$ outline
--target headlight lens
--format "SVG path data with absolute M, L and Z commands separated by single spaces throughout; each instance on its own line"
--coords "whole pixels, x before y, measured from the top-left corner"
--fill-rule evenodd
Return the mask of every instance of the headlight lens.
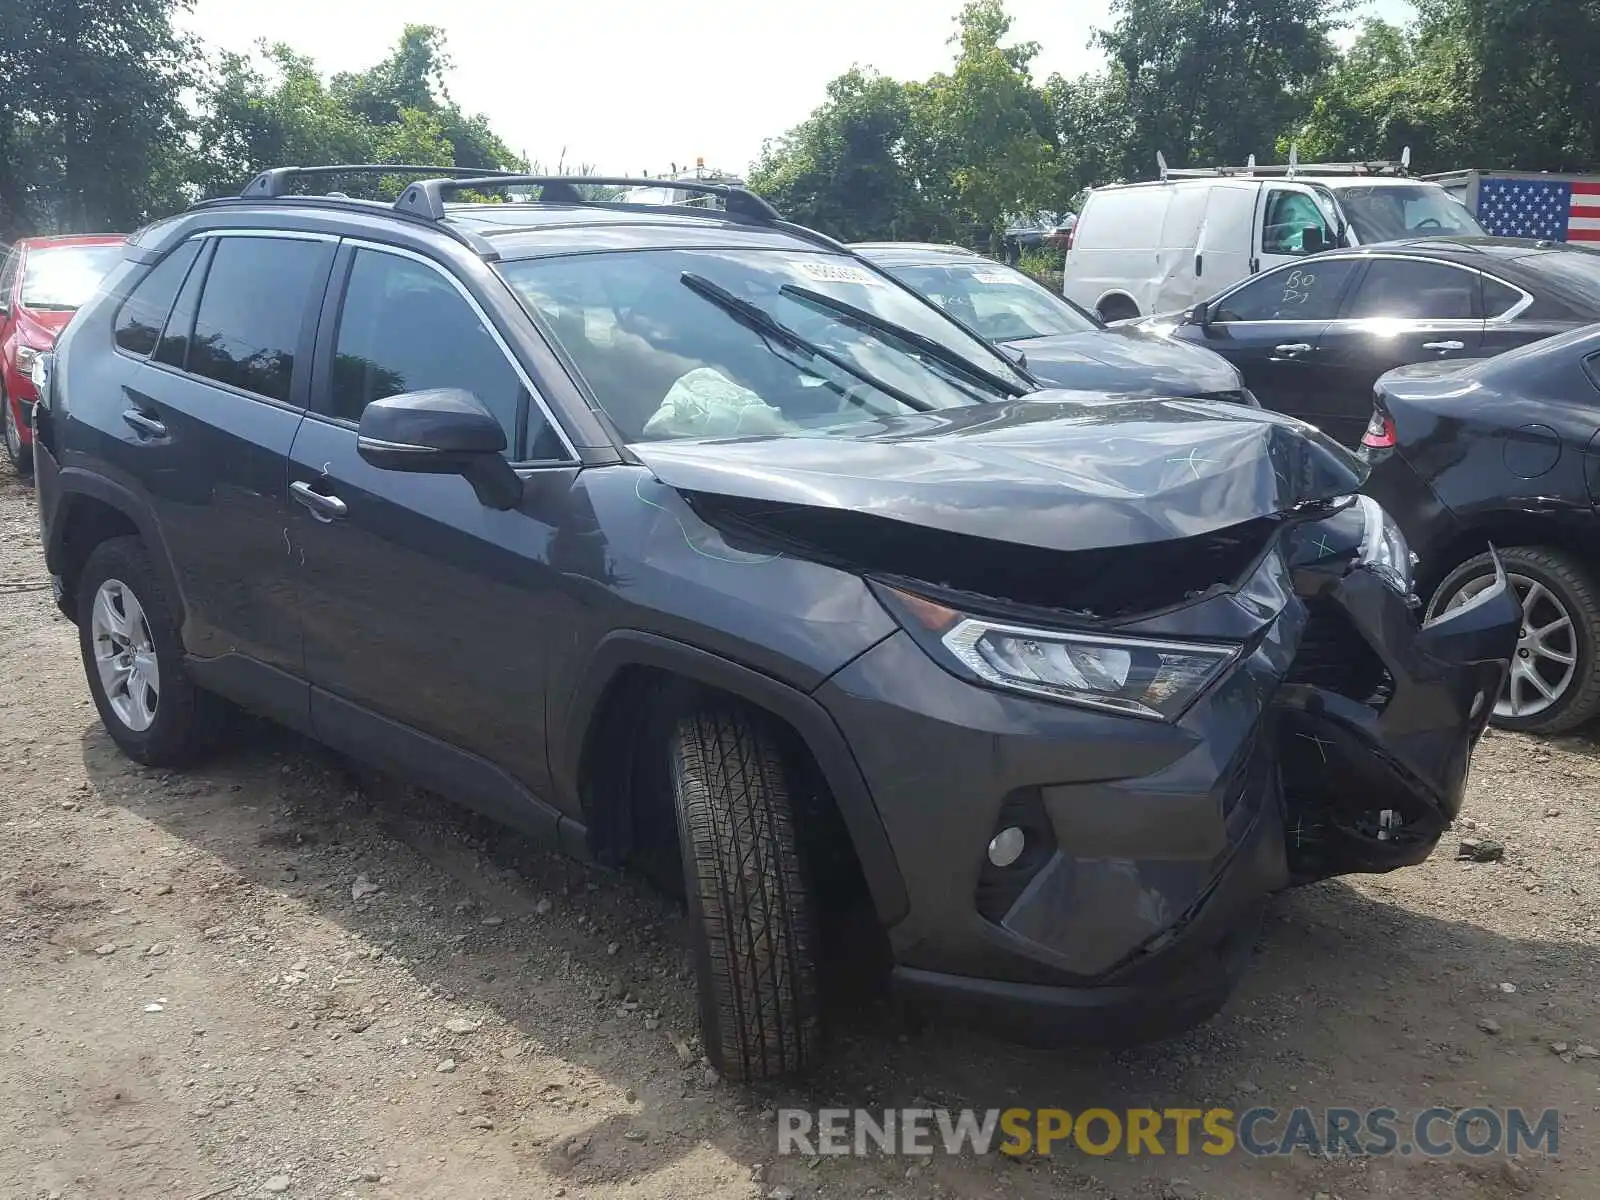
M 1361 562 L 1386 578 L 1394 589 L 1406 596 L 1413 591 L 1415 557 L 1398 525 L 1377 501 L 1366 495 L 1361 495 L 1357 497 L 1364 521 L 1364 530 L 1359 555 Z
M 961 613 L 919 596 L 884 587 L 898 613 L 926 647 L 932 634 L 940 648 L 974 676 L 992 685 L 1068 703 L 1150 719 L 1175 721 L 1239 654 L 1239 647 L 1212 643 L 1173 642 L 1018 626 Z

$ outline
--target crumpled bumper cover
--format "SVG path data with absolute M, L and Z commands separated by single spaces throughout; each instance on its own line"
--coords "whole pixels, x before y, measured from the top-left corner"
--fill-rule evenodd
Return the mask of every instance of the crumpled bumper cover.
M 911 910 L 889 933 L 897 986 L 924 1005 L 1001 1020 L 1010 1033 L 1093 1038 L 1157 1036 L 1203 1019 L 1226 999 L 1248 950 L 1266 896 L 1293 883 L 1348 872 L 1385 871 L 1424 859 L 1461 806 L 1473 746 L 1486 724 L 1514 647 L 1520 612 L 1506 587 L 1491 588 L 1474 604 L 1419 627 L 1415 607 L 1372 570 L 1351 565 L 1310 578 L 1295 574 L 1273 553 L 1237 594 L 1211 602 L 1260 619 L 1235 670 L 1174 725 L 1134 721 L 975 688 L 941 669 L 905 637 L 890 638 L 833 678 L 818 694 L 844 729 L 872 790 L 907 884 Z M 1375 655 L 1386 684 L 1376 698 L 1299 679 L 1294 663 L 1310 626 L 1334 613 Z M 1049 849 L 1009 891 L 983 852 L 996 830 L 1014 821 L 1039 832 Z M 1171 618 L 1190 627 L 1204 619 L 1192 609 Z

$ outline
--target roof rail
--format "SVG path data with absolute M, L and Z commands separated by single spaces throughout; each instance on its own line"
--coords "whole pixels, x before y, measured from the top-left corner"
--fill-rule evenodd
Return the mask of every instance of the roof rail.
M 290 187 L 296 180 L 348 174 L 376 174 L 437 176 L 440 171 L 448 169 L 479 177 L 509 175 L 514 173 L 490 169 L 444 167 L 438 164 L 429 165 L 409 164 L 333 164 L 329 165 L 279 167 L 266 170 L 255 177 L 239 194 L 244 198 L 277 198 L 293 194 Z
M 1200 168 L 1170 168 L 1161 152 L 1157 151 L 1157 163 L 1161 180 L 1189 178 L 1226 177 L 1282 177 L 1291 179 L 1301 175 L 1349 175 L 1354 176 L 1377 175 L 1405 176 L 1409 174 L 1410 148 L 1405 146 L 1398 161 L 1378 160 L 1326 163 L 1299 163 L 1296 147 L 1291 146 L 1288 164 L 1259 166 L 1253 153 L 1243 167 L 1219 166 Z
M 580 205 L 598 202 L 584 200 L 577 189 L 580 185 L 663 188 L 720 197 L 729 214 L 764 224 L 781 221 L 780 214 L 763 199 L 742 187 L 685 180 L 668 181 L 626 177 L 522 175 L 495 173 L 457 178 L 431 178 L 410 184 L 395 203 L 394 209 L 437 221 L 447 216 L 444 200 L 446 193 L 474 189 L 489 181 L 496 187 L 514 186 L 537 186 L 541 188 L 539 203 Z

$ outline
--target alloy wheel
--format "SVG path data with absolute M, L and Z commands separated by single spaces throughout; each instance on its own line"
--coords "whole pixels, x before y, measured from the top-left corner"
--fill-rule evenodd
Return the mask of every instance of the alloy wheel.
M 1546 711 L 1567 693 L 1577 676 L 1578 642 L 1573 617 L 1566 604 L 1550 589 L 1526 575 L 1507 572 L 1506 579 L 1520 603 L 1522 615 L 1517 646 L 1505 687 L 1494 709 L 1495 715 L 1502 718 L 1532 717 Z M 1445 604 L 1444 613 L 1462 607 L 1494 584 L 1494 574 L 1487 574 L 1467 581 Z
M 132 732 L 144 732 L 154 723 L 160 696 L 160 670 L 146 614 L 132 590 L 119 580 L 107 579 L 96 592 L 91 615 L 91 633 L 97 672 L 108 703 L 119 720 Z

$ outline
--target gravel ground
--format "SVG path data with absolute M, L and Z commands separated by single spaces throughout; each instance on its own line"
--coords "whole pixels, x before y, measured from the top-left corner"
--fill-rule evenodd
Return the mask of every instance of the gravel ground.
M 1427 865 L 1391 876 L 1321 884 L 1276 901 L 1243 987 L 1221 1016 L 1179 1040 L 1131 1051 L 1038 1052 L 945 1027 L 906 1029 L 883 1003 L 837 1013 L 830 1060 L 804 1085 L 749 1091 L 709 1074 L 695 1041 L 687 942 L 679 913 L 642 883 L 549 855 L 437 798 L 351 779 L 327 754 L 266 726 L 246 726 L 207 766 L 181 775 L 141 770 L 120 757 L 99 728 L 82 679 L 74 629 L 54 612 L 44 585 L 31 492 L 11 480 L 0 483 L 0 970 L 0 1099 L 14 1132 L 0 1141 L 0 1197 L 567 1197 L 1079 1197 L 1351 1200 L 1361 1197 L 1600 1197 L 1593 1133 L 1600 1108 L 1600 995 L 1600 754 L 1588 736 L 1547 743 L 1493 734 L 1479 750 L 1461 835 L 1504 842 L 1502 862 L 1457 863 L 1454 834 Z M 1165 1107 L 1518 1105 L 1562 1110 L 1559 1154 L 1522 1159 L 1090 1157 L 1072 1151 L 1046 1160 L 777 1157 L 777 1106 Z

